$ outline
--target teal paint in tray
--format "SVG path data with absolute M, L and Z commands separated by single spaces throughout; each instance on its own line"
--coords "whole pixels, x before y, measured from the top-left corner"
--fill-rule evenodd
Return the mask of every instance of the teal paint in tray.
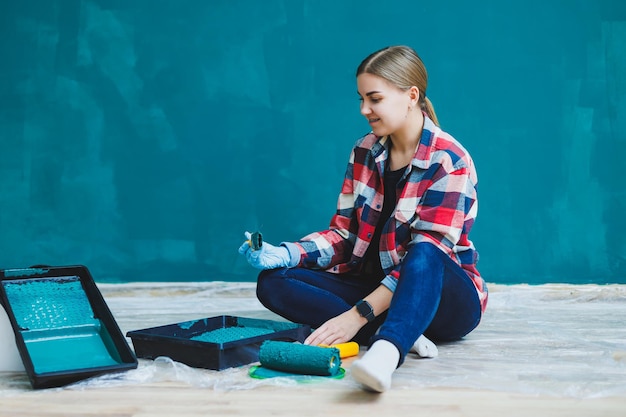
M 59 330 L 53 330 L 30 332 L 24 333 L 24 339 L 36 372 L 41 373 L 57 372 L 68 369 L 85 369 L 98 367 L 119 365 L 121 361 L 118 355 L 114 354 L 115 350 L 111 343 L 110 338 L 103 334 L 102 326 L 90 326 L 72 327 Z
M 154 359 L 160 356 L 165 356 L 193 367 L 220 370 L 243 365 L 258 361 L 259 347 L 266 340 L 279 340 L 295 342 L 303 342 L 311 331 L 310 326 L 294 323 L 224 315 L 130 331 L 126 335 L 131 338 L 137 356 L 141 358 Z
M 102 373 L 135 368 L 137 364 L 136 358 L 125 340 L 86 268 L 82 267 L 11 270 L 0 271 L 2 301 L 10 314 L 19 350 L 33 387 L 40 388 L 62 385 Z M 30 272 L 16 274 L 15 270 Z
M 190 340 L 200 341 L 212 343 L 218 343 L 220 344 L 250 338 L 258 336 L 270 334 L 274 332 L 273 330 L 265 328 L 247 327 L 228 327 L 214 330 L 202 333 L 196 336 L 191 337 Z
M 5 290 L 16 320 L 22 330 L 42 330 L 91 324 L 97 322 L 88 299 L 82 287 L 78 276 L 72 277 L 44 278 L 37 279 L 9 281 L 4 283 Z
M 110 337 L 103 335 L 101 321 L 95 318 L 89 301 L 82 287 L 79 276 L 68 277 L 46 278 L 10 281 L 4 283 L 5 291 L 13 310 L 13 314 L 22 334 L 33 364 L 34 370 L 39 373 L 56 372 L 71 368 L 79 369 L 115 365 L 121 362 L 111 354 Z
M 25 268 L 21 269 L 12 269 L 4 271 L 4 276 L 8 278 L 9 277 L 20 277 L 37 275 L 41 274 L 45 274 L 49 270 L 40 268 Z

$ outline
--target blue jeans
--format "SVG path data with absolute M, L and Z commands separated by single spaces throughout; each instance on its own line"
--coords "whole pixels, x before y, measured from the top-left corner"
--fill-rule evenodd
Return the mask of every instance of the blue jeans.
M 400 352 L 400 366 L 415 341 L 422 334 L 436 342 L 446 342 L 458 340 L 473 330 L 480 322 L 481 310 L 477 292 L 471 280 L 461 267 L 440 250 L 430 243 L 421 243 L 411 247 L 403 261 L 398 285 L 393 295 L 389 309 L 359 331 L 353 340 L 365 346 L 381 338 L 394 344 Z M 380 285 L 380 279 L 369 279 L 359 276 L 346 274 L 340 275 L 324 271 L 301 268 L 280 268 L 262 271 L 259 275 L 257 285 L 257 296 L 265 307 L 288 320 L 317 328 L 328 320 L 350 309 L 359 300 L 365 297 Z

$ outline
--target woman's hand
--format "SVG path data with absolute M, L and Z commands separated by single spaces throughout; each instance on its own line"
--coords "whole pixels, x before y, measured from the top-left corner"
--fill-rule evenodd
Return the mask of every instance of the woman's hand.
M 239 248 L 238 252 L 244 255 L 250 265 L 261 270 L 266 269 L 272 269 L 284 267 L 288 267 L 291 263 L 291 258 L 288 249 L 282 246 L 275 246 L 263 241 L 262 245 L 259 249 L 253 250 L 250 243 L 251 233 L 246 231 L 245 233 L 246 241 L 243 242 Z
M 360 316 L 354 307 L 349 310 L 327 321 L 308 336 L 304 343 L 310 345 L 331 345 L 350 341 L 367 322 L 365 318 Z
M 315 345 L 329 345 L 348 342 L 353 339 L 360 329 L 367 323 L 367 319 L 361 316 L 356 309 L 356 307 L 352 307 L 351 309 L 325 322 L 305 339 L 304 344 Z M 388 309 L 390 304 L 393 294 L 385 285 L 380 285 L 364 299 L 371 305 L 376 316 L 381 314 Z

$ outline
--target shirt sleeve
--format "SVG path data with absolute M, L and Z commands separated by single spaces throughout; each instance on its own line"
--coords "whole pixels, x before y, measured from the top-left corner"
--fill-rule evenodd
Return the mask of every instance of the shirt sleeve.
M 417 217 L 415 221 L 413 243 L 417 243 L 427 241 L 435 244 L 445 252 L 449 254 L 457 251 L 457 245 L 464 245 L 466 237 L 465 228 L 468 223 L 473 223 L 477 209 L 477 197 L 475 181 L 472 181 L 470 168 L 464 165 L 457 169 L 439 176 L 426 191 L 422 197 L 416 211 Z
M 387 275 L 381 282 L 381 284 L 391 291 L 393 293 L 395 292 L 397 285 L 397 278 L 392 277 L 394 276 Z

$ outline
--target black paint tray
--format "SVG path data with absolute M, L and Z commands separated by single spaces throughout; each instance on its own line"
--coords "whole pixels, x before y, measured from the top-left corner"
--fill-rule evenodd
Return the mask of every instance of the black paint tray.
M 33 388 L 46 388 L 60 386 L 101 374 L 137 368 L 137 359 L 119 328 L 86 267 L 82 266 L 64 267 L 43 267 L 20 269 L 6 269 L 0 271 L 0 298 L 12 325 L 18 350 Z
M 214 317 L 127 332 L 127 336 L 131 338 L 136 355 L 141 358 L 154 359 L 160 356 L 164 356 L 193 367 L 220 370 L 243 365 L 258 361 L 260 346 L 264 340 L 304 341 L 311 331 L 310 326 L 284 322 L 223 315 Z

